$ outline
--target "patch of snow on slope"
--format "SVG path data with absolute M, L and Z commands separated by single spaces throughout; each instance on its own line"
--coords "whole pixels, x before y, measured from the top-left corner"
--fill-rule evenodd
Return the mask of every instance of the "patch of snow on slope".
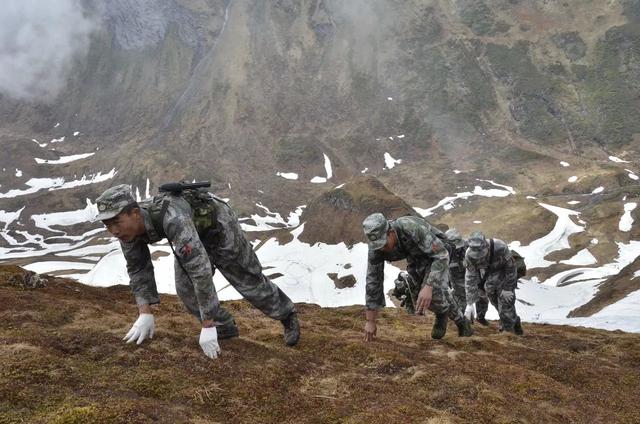
M 624 232 L 628 232 L 631 230 L 633 222 L 633 217 L 631 216 L 631 212 L 636 209 L 638 203 L 632 202 L 624 204 L 624 213 L 621 217 L 619 224 L 619 230 Z
M 617 163 L 629 163 L 629 161 L 626 161 L 614 156 L 609 156 L 609 160 L 610 160 Z
M 395 159 L 387 152 L 385 152 L 384 155 L 385 167 L 386 169 L 390 169 L 394 168 L 396 164 L 400 164 L 402 161 L 402 159 Z
M 298 174 L 296 173 L 290 173 L 276 172 L 276 175 L 281 177 L 285 179 L 292 180 L 297 180 L 298 178 Z
M 3 210 L 0 210 L 0 222 L 4 222 L 4 230 L 7 230 L 10 224 L 19 219 L 20 216 L 25 207 L 22 207 L 22 208 L 14 212 L 7 211 Z
M 33 159 L 39 164 L 62 164 L 69 163 L 75 161 L 93 156 L 96 153 L 86 153 L 84 154 L 80 154 L 67 156 L 63 156 L 56 160 L 49 160 L 45 159 L 35 158 Z
M 333 174 L 332 170 L 332 166 L 331 162 L 329 158 L 326 154 L 323 153 L 324 159 L 324 165 L 326 174 L 326 178 L 327 180 L 331 179 Z
M 583 266 L 595 264 L 597 263 L 597 259 L 593 256 L 589 250 L 585 248 L 581 250 L 575 255 L 571 258 L 567 260 L 560 261 L 560 263 L 568 265 Z
M 50 227 L 56 225 L 61 226 L 69 226 L 81 223 L 91 222 L 98 212 L 95 204 L 94 204 L 88 199 L 86 199 L 86 207 L 82 209 L 77 210 L 44 214 L 32 215 L 31 218 L 35 223 L 36 226 L 54 232 L 61 232 L 53 229 Z
M 114 168 L 108 173 L 104 175 L 100 172 L 88 178 L 84 175 L 80 180 L 75 180 L 67 182 L 66 183 L 64 177 L 52 178 L 32 178 L 24 183 L 31 188 L 25 189 L 12 189 L 5 193 L 0 193 L 0 198 L 11 198 L 31 194 L 43 190 L 49 190 L 49 191 L 65 189 L 92 184 L 105 181 L 114 177 L 117 173 Z
M 414 210 L 424 217 L 432 215 L 436 209 L 442 207 L 446 210 L 450 209 L 455 206 L 454 202 L 458 199 L 467 199 L 473 196 L 490 197 L 505 197 L 513 194 L 513 189 L 507 186 L 511 190 L 491 189 L 485 189 L 476 185 L 473 192 L 465 192 L 457 193 L 453 196 L 446 197 L 440 201 L 433 207 L 425 209 L 414 207 Z M 495 183 L 491 182 L 492 184 L 496 185 Z
M 521 246 L 519 241 L 514 241 L 510 243 L 510 247 L 515 250 L 523 256 L 528 269 L 543 267 L 547 267 L 556 263 L 543 259 L 551 252 L 571 247 L 568 241 L 569 236 L 575 233 L 584 231 L 584 227 L 578 225 L 573 222 L 570 217 L 579 215 L 580 213 L 572 210 L 546 204 L 540 202 L 539 205 L 550 211 L 558 216 L 556 223 L 551 232 L 541 238 L 535 240 L 526 246 Z

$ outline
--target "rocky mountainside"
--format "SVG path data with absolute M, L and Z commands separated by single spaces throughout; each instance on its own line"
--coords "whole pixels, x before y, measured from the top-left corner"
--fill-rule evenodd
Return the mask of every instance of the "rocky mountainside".
M 5 78 L 0 80 L 0 261 L 73 276 L 88 284 L 107 285 L 127 282 L 117 244 L 99 224 L 91 224 L 92 200 L 109 185 L 131 183 L 141 198 L 153 193 L 161 183 L 177 179 L 212 180 L 214 193 L 229 199 L 238 214 L 270 276 L 297 300 L 333 306 L 362 303 L 366 252 L 359 223 L 366 214 L 382 210 L 391 217 L 416 212 L 438 225 L 457 228 L 465 235 L 476 229 L 515 244 L 528 260 L 528 279 L 519 296 L 526 319 L 555 323 L 567 317 L 596 317 L 598 326 L 640 331 L 640 318 L 632 310 L 640 285 L 637 259 L 640 254 L 640 142 L 637 116 L 640 94 L 640 0 L 543 1 L 491 0 L 282 0 L 276 1 L 240 0 L 84 1 L 62 0 L 60 4 L 75 6 L 75 13 L 58 14 L 52 37 L 67 28 L 85 31 L 86 46 L 59 66 L 31 72 L 38 82 L 66 69 L 60 90 L 46 98 L 17 96 L 40 90 L 8 90 Z M 172 265 L 165 245 L 153 251 L 162 291 L 172 293 Z M 52 54 L 41 49 L 25 69 L 35 68 Z M 624 300 L 625 327 L 609 307 Z M 9 88 L 25 79 L 10 74 Z M 395 267 L 385 277 L 391 284 Z
M 640 335 L 551 325 L 526 325 L 523 338 L 498 333 L 496 321 L 470 338 L 458 338 L 452 325 L 444 339 L 436 342 L 427 337 L 433 317 L 409 316 L 398 308 L 382 311 L 377 341 L 367 344 L 362 337 L 363 307 L 328 308 L 299 304 L 303 339 L 296 348 L 287 348 L 282 341 L 281 326 L 240 300 L 225 303 L 234 314 L 240 329 L 240 338 L 222 342 L 223 356 L 214 362 L 203 355 L 197 343 L 198 325 L 174 296 L 164 295 L 156 314 L 157 331 L 152 341 L 127 346 L 121 339 L 135 317 L 135 307 L 127 287 L 97 288 L 58 278 L 35 279 L 16 267 L 0 266 L 0 319 L 0 360 L 4 366 L 0 378 L 0 422 L 60 423 L 227 422 L 260 423 L 385 423 L 392 422 L 429 423 L 498 422 L 561 423 L 573 422 L 636 423 L 640 418 L 637 400 L 640 395 Z
M 0 159 L 2 187 L 22 187 L 28 177 L 66 177 L 118 171 L 112 182 L 129 182 L 143 188 L 148 177 L 154 186 L 175 178 L 212 179 L 217 192 L 249 211 L 257 201 L 288 211 L 323 190 L 323 184 L 308 183 L 315 176 L 324 176 L 323 154 L 331 160 L 335 181 L 365 172 L 378 174 L 409 202 L 430 202 L 456 188 L 443 174 L 454 168 L 477 167 L 481 177 L 518 181 L 522 190 L 534 190 L 541 179 L 522 170 L 549 159 L 583 157 L 596 164 L 611 151 L 627 159 L 637 159 L 638 107 L 640 60 L 640 3 L 636 0 L 572 2 L 393 0 L 286 0 L 271 2 L 242 0 L 140 1 L 116 0 L 107 4 L 86 0 L 82 9 L 95 23 L 86 55 L 75 57 L 63 91 L 50 103 L 0 96 L 0 137 L 5 153 Z M 94 152 L 95 156 L 62 166 L 34 164 L 33 157 L 55 160 L 64 155 Z M 388 173 L 385 152 L 404 164 Z M 63 193 L 69 199 L 83 198 L 86 192 L 78 188 Z M 41 208 L 54 208 L 56 201 L 39 195 Z M 275 173 L 298 173 L 298 181 L 284 180 Z M 39 147 L 46 142 L 65 136 L 65 142 Z M 549 186 L 555 175 L 544 175 Z M 24 172 L 16 178 L 15 167 Z

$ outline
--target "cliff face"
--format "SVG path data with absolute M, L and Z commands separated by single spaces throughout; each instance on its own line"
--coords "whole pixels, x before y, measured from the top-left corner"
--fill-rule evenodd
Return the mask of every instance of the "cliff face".
M 51 105 L 17 102 L 5 96 L 0 99 L 2 145 L 13 146 L 12 159 L 0 159 L 4 168 L 12 161 L 29 162 L 38 146 L 22 146 L 32 138 L 44 140 L 80 130 L 84 138 L 73 146 L 57 146 L 58 155 L 74 149 L 101 149 L 81 166 L 69 165 L 68 173 L 110 167 L 118 169 L 118 179 L 142 186 L 148 176 L 154 183 L 180 177 L 213 179 L 217 190 L 246 206 L 261 200 L 273 205 L 292 208 L 300 198 L 309 198 L 321 188 L 307 182 L 323 171 L 323 152 L 330 158 L 337 177 L 354 176 L 367 167 L 370 173 L 382 173 L 384 151 L 410 165 L 455 164 L 484 161 L 512 148 L 507 157 L 524 157 L 525 165 L 539 155 L 577 154 L 603 158 L 602 151 L 634 149 L 634 134 L 640 132 L 637 119 L 640 66 L 640 7 L 637 1 L 591 1 L 586 8 L 581 2 L 537 3 L 510 0 L 470 1 L 364 1 L 294 0 L 271 2 L 236 0 L 137 2 L 118 0 L 107 4 L 85 1 L 86 10 L 100 25 L 93 34 L 88 55 L 76 58 L 65 89 Z M 423 168 L 423 172 L 397 171 L 410 179 L 425 183 L 439 174 Z M 299 173 L 299 180 L 283 184 L 276 171 Z M 506 161 L 500 172 L 512 177 L 519 167 Z M 398 187 L 399 194 L 420 198 L 425 194 Z M 10 175 L 3 174 L 0 183 L 14 182 Z

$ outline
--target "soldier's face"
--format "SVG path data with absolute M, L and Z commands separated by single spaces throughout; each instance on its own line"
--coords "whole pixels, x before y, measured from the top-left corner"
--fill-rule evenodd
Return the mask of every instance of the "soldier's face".
M 140 209 L 135 208 L 128 213 L 124 212 L 111 219 L 103 221 L 104 224 L 110 233 L 121 241 L 128 242 L 132 241 L 137 237 L 145 233 L 144 221 L 140 212 Z
M 386 243 L 381 249 L 381 251 L 385 252 L 389 252 L 393 250 L 395 247 L 397 243 L 397 236 L 394 230 L 390 230 L 387 234 L 387 239 Z

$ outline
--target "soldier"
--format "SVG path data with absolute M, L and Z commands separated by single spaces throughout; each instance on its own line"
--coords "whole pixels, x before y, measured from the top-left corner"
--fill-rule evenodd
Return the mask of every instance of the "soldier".
M 263 274 L 261 265 L 250 244 L 245 237 L 234 212 L 224 201 L 204 191 L 192 191 L 200 203 L 195 207 L 182 195 L 174 193 L 162 193 L 139 204 L 135 201 L 128 185 L 119 185 L 106 190 L 96 201 L 99 213 L 95 220 L 101 220 L 111 234 L 118 238 L 127 263 L 130 285 L 139 309 L 139 317 L 125 337 L 127 343 L 135 341 L 140 345 L 146 337 L 152 338 L 156 326 L 150 305 L 160 303 L 148 244 L 155 243 L 166 237 L 169 241 L 175 256 L 175 284 L 177 293 L 189 312 L 201 321 L 202 326 L 199 342 L 205 354 L 211 358 L 216 358 L 220 352 L 218 340 L 238 336 L 238 329 L 232 316 L 226 309 L 220 306 L 212 278 L 217 267 L 233 287 L 254 306 L 270 317 L 281 321 L 284 327 L 284 338 L 287 345 L 293 346 L 299 341 L 300 329 L 294 304 L 280 289 Z
M 489 300 L 498 311 L 503 330 L 513 332 L 521 336 L 523 332 L 520 317 L 516 314 L 515 303 L 515 291 L 518 279 L 516 263 L 509 248 L 503 240 L 495 239 L 487 240 L 481 232 L 473 232 L 468 241 L 469 246 L 466 253 L 466 268 L 465 283 L 467 304 L 465 314 L 468 318 L 475 316 L 475 304 L 480 298 L 480 292 L 483 288 Z
M 461 235 L 457 229 L 453 228 L 446 231 L 445 235 L 447 239 L 454 248 L 450 255 L 449 269 L 451 286 L 454 292 L 454 297 L 458 305 L 461 309 L 466 307 L 465 272 L 466 268 L 464 263 L 466 251 L 468 247 L 467 241 L 463 239 Z M 483 289 L 479 291 L 480 298 L 475 305 L 477 313 L 477 322 L 486 326 L 488 323 L 485 317 L 488 307 L 489 302 Z M 467 319 L 472 320 L 470 314 Z
M 420 287 L 415 306 L 416 314 L 422 314 L 426 308 L 432 310 L 437 316 L 430 336 L 436 340 L 445 336 L 448 318 L 455 321 L 460 336 L 470 336 L 474 333 L 470 324 L 451 296 L 448 285 L 449 274 L 448 270 L 449 254 L 443 242 L 437 235 L 444 236 L 440 231 L 421 218 L 408 215 L 389 222 L 382 213 L 374 213 L 363 220 L 363 228 L 369 244 L 368 263 L 366 286 L 366 312 L 365 341 L 371 341 L 376 337 L 378 310 L 386 305 L 383 286 L 384 270 L 384 262 L 407 259 L 407 272 Z

